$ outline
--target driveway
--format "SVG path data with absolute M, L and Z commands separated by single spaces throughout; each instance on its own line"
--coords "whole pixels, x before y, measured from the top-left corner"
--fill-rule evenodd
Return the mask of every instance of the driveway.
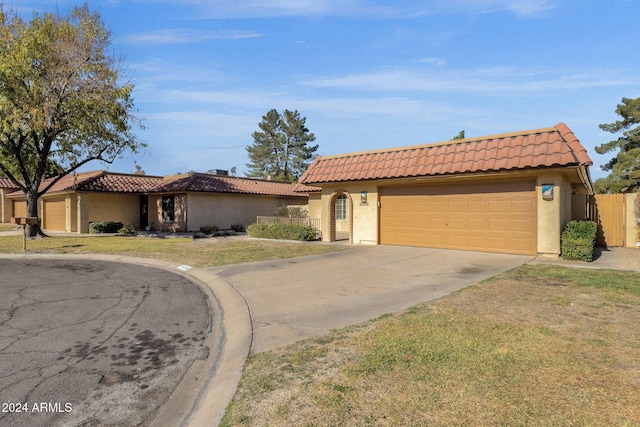
M 271 261 L 216 268 L 210 270 L 234 286 L 246 299 L 250 308 L 254 332 L 251 354 L 258 353 L 306 338 L 321 335 L 333 329 L 361 322 L 440 297 L 532 260 L 531 256 L 511 255 L 423 248 L 378 245 L 354 247 L 346 251 L 286 260 Z
M 0 403 L 0 424 L 16 426 L 51 425 L 129 425 L 148 424 L 160 407 L 164 405 L 197 359 L 207 359 L 213 318 L 207 296 L 190 280 L 180 275 L 159 269 L 124 263 L 71 259 L 0 259 Z M 180 403 L 178 413 L 189 410 L 194 406 L 195 396 Z M 190 390 L 197 389 L 202 379 L 189 385 Z

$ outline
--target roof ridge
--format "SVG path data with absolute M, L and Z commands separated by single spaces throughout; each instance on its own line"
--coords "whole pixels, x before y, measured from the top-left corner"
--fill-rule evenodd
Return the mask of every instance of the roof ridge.
M 589 156 L 586 150 L 579 141 L 575 135 L 568 127 L 565 123 L 560 122 L 556 126 L 556 128 L 560 134 L 567 143 L 573 154 L 579 164 L 589 166 L 593 165 L 593 162 Z
M 420 144 L 390 148 L 369 150 L 336 155 L 322 156 L 323 160 L 336 158 L 351 157 L 373 154 L 379 154 L 392 152 L 407 151 L 417 149 L 459 144 L 473 142 L 478 142 L 496 139 L 502 139 L 512 137 L 549 132 L 558 132 L 557 127 L 549 127 L 547 128 L 543 128 L 504 133 L 483 136 L 470 138 L 458 139 L 432 143 Z

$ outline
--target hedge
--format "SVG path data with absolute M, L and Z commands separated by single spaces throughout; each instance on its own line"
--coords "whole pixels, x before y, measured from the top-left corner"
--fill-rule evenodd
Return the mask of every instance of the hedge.
M 590 221 L 570 221 L 566 226 L 562 234 L 562 259 L 592 262 L 595 246 L 597 227 L 597 223 Z
M 114 222 L 106 221 L 104 222 L 93 222 L 89 224 L 89 233 L 116 233 L 123 228 L 123 222 Z
M 317 233 L 314 227 L 293 224 L 279 223 L 270 224 L 260 223 L 257 223 L 247 226 L 247 232 L 251 237 L 262 238 L 309 241 L 317 239 Z

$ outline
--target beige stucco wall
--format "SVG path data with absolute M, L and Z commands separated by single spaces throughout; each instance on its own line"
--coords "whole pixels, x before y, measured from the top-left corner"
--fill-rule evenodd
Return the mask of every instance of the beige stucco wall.
M 326 241 L 330 239 L 329 227 L 330 205 L 330 200 L 335 193 L 343 193 L 348 194 L 351 199 L 351 204 L 348 204 L 347 211 L 347 218 L 351 218 L 353 222 L 353 243 L 360 244 L 378 244 L 378 195 L 377 184 L 374 182 L 367 182 L 359 183 L 355 183 L 345 183 L 323 186 L 321 198 L 322 239 Z M 336 231 L 348 231 L 348 221 L 336 221 Z M 361 192 L 367 191 L 367 204 L 361 203 Z M 348 212 L 351 205 L 352 213 Z
M 11 219 L 11 215 L 9 211 L 10 201 L 6 199 L 5 189 L 0 189 L 0 223 L 9 223 Z
M 290 198 L 271 196 L 262 196 L 234 194 L 189 193 L 187 199 L 187 217 L 186 226 L 189 231 L 197 231 L 201 226 L 214 225 L 221 229 L 228 229 L 234 224 L 248 225 L 256 222 L 257 216 L 272 216 L 276 208 L 283 206 L 300 206 L 307 210 L 307 199 L 303 197 L 297 198 Z
M 140 223 L 139 200 L 139 195 L 100 193 L 86 193 L 88 205 L 88 222 L 112 221 L 121 222 L 124 224 L 131 224 L 138 229 Z
M 538 210 L 537 227 L 537 245 L 539 255 L 556 257 L 560 255 L 561 251 L 561 246 L 560 237 L 564 227 L 572 218 L 572 196 L 573 191 L 571 186 L 563 177 L 560 173 L 551 171 L 537 175 L 536 193 Z M 554 184 L 554 196 L 553 200 L 544 200 L 542 196 L 542 186 L 546 184 Z
M 322 197 L 321 199 L 322 194 L 319 192 L 309 193 L 307 209 L 309 217 L 318 219 L 321 218 L 322 210 Z

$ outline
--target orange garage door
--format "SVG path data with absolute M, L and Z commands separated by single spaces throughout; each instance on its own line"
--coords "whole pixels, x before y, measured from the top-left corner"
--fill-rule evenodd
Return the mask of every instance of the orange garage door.
M 14 199 L 13 204 L 13 217 L 26 217 L 26 201 L 15 201 Z
M 534 180 L 509 182 L 464 183 L 380 188 L 380 244 L 432 247 L 523 254 L 537 254 L 536 223 L 537 214 L 535 184 Z
M 43 200 L 43 228 L 47 230 L 62 231 L 66 231 L 66 208 L 65 197 L 60 198 L 55 198 Z

